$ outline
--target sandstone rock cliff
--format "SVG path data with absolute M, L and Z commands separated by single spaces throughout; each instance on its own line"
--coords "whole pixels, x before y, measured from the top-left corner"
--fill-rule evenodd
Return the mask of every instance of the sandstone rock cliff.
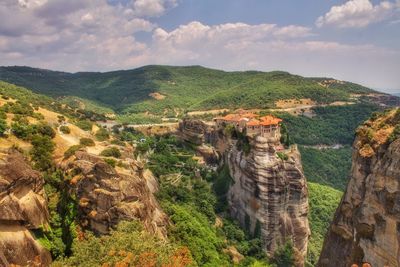
M 110 228 L 115 226 L 122 220 L 132 220 L 137 219 L 143 222 L 145 228 L 149 231 L 157 234 L 162 237 L 166 237 L 166 226 L 168 222 L 167 217 L 158 204 L 153 194 L 157 189 L 157 183 L 152 176 L 141 168 L 133 164 L 122 171 L 118 172 L 100 157 L 83 151 L 78 151 L 68 161 L 63 163 L 63 168 L 70 173 L 76 174 L 71 182 L 75 186 L 78 204 L 79 218 L 81 225 L 99 234 L 105 234 L 109 232 Z
M 227 155 L 231 175 L 233 179 L 233 183 L 229 191 L 228 199 L 231 215 L 239 220 L 242 226 L 249 229 L 253 233 L 258 232 L 263 242 L 265 251 L 271 254 L 279 247 L 290 241 L 294 243 L 296 266 L 303 266 L 310 234 L 308 219 L 308 194 L 306 180 L 303 174 L 299 153 L 297 147 L 293 146 L 290 151 L 285 152 L 289 159 L 283 160 L 278 157 L 275 150 L 277 142 L 258 136 L 251 140 L 251 152 L 247 155 L 233 146 Z
M 308 194 L 306 180 L 303 174 L 299 152 L 295 146 L 286 152 L 288 160 L 279 159 L 275 149 L 280 146 L 279 138 L 269 139 L 258 136 L 250 140 L 250 151 L 248 155 L 237 148 L 236 141 L 227 136 L 223 129 L 218 129 L 214 126 L 198 120 L 186 120 L 182 121 L 180 125 L 180 136 L 185 140 L 203 147 L 205 142 L 213 146 L 213 154 L 217 154 L 221 164 L 227 164 L 230 170 L 231 175 L 234 180 L 228 194 L 228 201 L 231 215 L 239 221 L 244 228 L 248 228 L 252 232 L 259 232 L 263 241 L 265 251 L 271 254 L 280 246 L 289 241 L 293 241 L 296 257 L 296 266 L 303 266 L 310 234 L 308 219 Z
M 44 183 L 44 179 L 39 172 L 33 170 L 20 152 L 11 149 L 5 154 L 1 154 L 0 167 L 0 266 L 7 266 L 14 264 L 24 266 L 34 263 L 44 266 L 48 266 L 51 262 L 51 254 L 39 244 L 30 230 L 33 230 L 48 226 L 48 216 L 47 203 L 43 187 Z
M 332 223 L 325 239 L 318 266 L 349 266 L 354 263 L 369 262 L 373 267 L 388 266 L 392 267 L 400 266 L 400 138 L 394 134 L 396 123 L 400 135 L 400 111 L 393 111 L 368 121 L 358 129 L 356 139 L 353 146 L 351 177 L 344 196 L 336 212 Z

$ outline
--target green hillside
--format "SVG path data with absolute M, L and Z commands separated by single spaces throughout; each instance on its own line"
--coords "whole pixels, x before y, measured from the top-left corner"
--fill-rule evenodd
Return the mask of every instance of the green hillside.
M 320 83 L 326 78 L 306 78 L 281 71 L 267 72 L 252 71 L 240 72 L 228 72 L 206 68 L 199 66 L 178 67 L 166 66 L 146 66 L 137 69 L 108 72 L 103 73 L 93 72 L 66 73 L 26 67 L 0 67 L 0 80 L 1 80 L 31 89 L 36 92 L 55 97 L 63 97 L 70 96 L 79 97 L 82 101 L 106 110 L 110 108 L 119 113 L 128 112 L 136 113 L 148 111 L 159 114 L 175 108 L 191 110 L 230 107 L 265 108 L 273 106 L 274 101 L 281 99 L 294 98 L 310 98 L 320 103 L 327 103 L 340 100 L 347 100 L 350 93 L 361 93 L 372 92 L 368 88 L 352 83 L 334 83 L 324 87 Z M 149 95 L 153 93 L 160 93 L 162 99 L 157 100 Z

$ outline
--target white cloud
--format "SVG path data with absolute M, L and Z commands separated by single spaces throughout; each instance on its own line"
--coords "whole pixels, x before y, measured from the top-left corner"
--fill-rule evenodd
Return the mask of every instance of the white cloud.
M 244 70 L 248 69 L 269 70 L 279 69 L 310 76 L 323 75 L 361 82 L 371 86 L 400 87 L 400 83 L 397 72 L 400 60 L 400 51 L 392 51 L 369 45 L 350 45 L 319 40 L 310 28 L 297 25 L 280 26 L 273 24 L 262 24 L 230 23 L 210 25 L 195 21 L 167 30 L 152 23 L 149 17 L 158 16 L 177 4 L 177 0 L 138 0 L 123 4 L 117 1 L 111 6 L 105 0 L 21 0 L 0 0 L 0 65 L 27 65 L 44 68 L 71 71 L 102 71 L 131 68 L 149 64 L 189 65 L 196 64 L 230 70 Z M 141 30 L 149 33 L 151 39 L 145 43 L 138 40 L 137 35 Z
M 133 8 L 132 10 L 134 14 L 139 15 L 137 16 L 152 17 L 156 17 L 161 15 L 168 9 L 176 6 L 178 1 L 174 0 L 134 0 L 132 4 Z
M 365 27 L 371 24 L 390 19 L 400 12 L 400 1 L 393 2 L 387 1 L 383 1 L 378 4 L 374 5 L 368 0 L 350 0 L 342 5 L 332 7 L 329 12 L 324 15 L 319 17 L 316 22 L 317 27 L 330 26 L 341 28 L 360 28 Z

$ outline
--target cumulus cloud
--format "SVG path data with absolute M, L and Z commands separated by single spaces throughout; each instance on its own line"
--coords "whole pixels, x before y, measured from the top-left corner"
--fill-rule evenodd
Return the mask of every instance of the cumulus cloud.
M 382 21 L 387 20 L 400 13 L 400 0 L 395 0 L 397 2 L 383 1 L 376 5 L 374 5 L 368 0 L 351 0 L 341 5 L 332 7 L 329 12 L 324 15 L 319 17 L 316 22 L 317 27 L 330 26 L 341 28 L 360 28 L 368 26 L 368 25 Z
M 134 1 L 110 0 L 1 0 L 0 5 L 0 65 L 27 65 L 44 68 L 71 71 L 103 71 L 132 68 L 148 64 L 188 65 L 197 64 L 228 70 L 245 70 L 249 69 L 268 70 L 279 69 L 310 76 L 323 75 L 361 82 L 371 86 L 377 86 L 383 83 L 390 88 L 400 86 L 397 72 L 400 54 L 398 50 L 393 51 L 369 45 L 350 45 L 319 40 L 310 28 L 297 25 L 280 26 L 273 24 L 263 24 L 229 23 L 210 25 L 196 21 L 181 25 L 170 31 L 153 23 L 150 17 L 159 16 L 177 4 L 177 0 L 138 0 Z M 149 39 L 145 43 L 137 38 L 138 32 L 147 32 Z
M 132 3 L 133 8 L 132 10 L 134 14 L 141 16 L 150 17 L 159 16 L 164 13 L 167 9 L 174 7 L 178 4 L 176 0 L 136 0 Z
M 176 2 L 170 0 L 160 1 L 130 1 L 127 5 L 117 4 L 111 5 L 105 0 L 5 0 L 0 2 L 0 64 L 10 64 L 17 63 L 16 59 L 24 59 L 25 64 L 40 65 L 44 67 L 54 67 L 72 70 L 117 68 L 120 62 L 136 56 L 141 51 L 146 48 L 146 44 L 136 40 L 135 33 L 142 31 L 150 33 L 156 26 L 143 16 L 161 15 Z M 159 2 L 160 9 L 155 13 L 150 11 L 153 4 L 150 2 Z M 138 3 L 142 11 L 136 14 L 128 11 Z

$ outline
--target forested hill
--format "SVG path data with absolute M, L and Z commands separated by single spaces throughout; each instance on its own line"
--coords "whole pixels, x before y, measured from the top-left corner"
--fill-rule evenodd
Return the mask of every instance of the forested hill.
M 0 80 L 1 80 L 31 89 L 36 92 L 55 97 L 73 96 L 96 105 L 110 108 L 118 112 L 139 112 L 150 111 L 154 113 L 159 113 L 176 108 L 191 110 L 231 107 L 256 107 L 265 108 L 272 107 L 275 100 L 293 98 L 308 98 L 321 103 L 343 100 L 348 100 L 350 93 L 370 93 L 372 90 L 360 85 L 347 82 L 343 82 L 328 78 L 306 78 L 281 71 L 267 72 L 252 71 L 238 72 L 228 72 L 206 68 L 199 66 L 178 67 L 153 65 L 130 70 L 125 70 L 101 73 L 97 72 L 88 72 L 68 73 L 25 67 L 0 67 Z

